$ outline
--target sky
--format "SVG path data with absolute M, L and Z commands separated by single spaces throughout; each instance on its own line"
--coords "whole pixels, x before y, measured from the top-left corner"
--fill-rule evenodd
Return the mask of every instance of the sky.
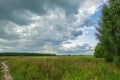
M 98 22 L 100 18 L 101 14 L 102 6 L 107 0 L 0 0 L 0 52 L 28 52 L 49 53 L 55 53 L 59 55 L 69 55 L 67 54 L 76 55 L 93 55 L 94 49 L 98 41 L 95 36 L 96 31 L 96 27 L 98 27 Z

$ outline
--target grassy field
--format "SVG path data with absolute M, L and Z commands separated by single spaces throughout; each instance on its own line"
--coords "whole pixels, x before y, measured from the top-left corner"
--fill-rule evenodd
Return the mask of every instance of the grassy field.
M 116 67 L 113 63 L 108 63 L 103 60 L 105 59 L 95 58 L 91 56 L 54 56 L 52 57 L 7 57 L 1 58 L 1 60 L 7 62 L 5 63 L 9 66 L 10 72 L 11 74 L 14 79 L 15 80 L 120 80 L 120 68 Z

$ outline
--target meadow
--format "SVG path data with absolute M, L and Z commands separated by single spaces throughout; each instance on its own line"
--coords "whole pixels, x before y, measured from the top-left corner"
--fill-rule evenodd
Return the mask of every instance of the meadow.
M 10 70 L 10 73 L 14 80 L 120 80 L 120 68 L 118 67 L 113 63 L 107 62 L 102 58 L 95 58 L 92 56 L 53 56 L 31 57 L 26 57 L 22 56 L 20 57 L 1 57 L 1 62 L 4 61 L 8 66 Z

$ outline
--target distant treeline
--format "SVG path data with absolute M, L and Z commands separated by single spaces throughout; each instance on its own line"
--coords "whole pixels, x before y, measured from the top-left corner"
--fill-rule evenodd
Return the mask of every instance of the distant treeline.
M 2 52 L 1 51 L 0 56 L 56 56 L 56 54 L 46 53 L 26 53 L 14 52 Z

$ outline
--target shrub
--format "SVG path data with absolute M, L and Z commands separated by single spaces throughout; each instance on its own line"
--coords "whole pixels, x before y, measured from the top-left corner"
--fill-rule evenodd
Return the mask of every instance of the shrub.
M 98 58 L 103 58 L 104 56 L 104 50 L 101 44 L 99 43 L 98 43 L 95 49 L 94 56 Z
M 117 66 L 120 66 L 120 57 L 114 57 L 114 61 Z

